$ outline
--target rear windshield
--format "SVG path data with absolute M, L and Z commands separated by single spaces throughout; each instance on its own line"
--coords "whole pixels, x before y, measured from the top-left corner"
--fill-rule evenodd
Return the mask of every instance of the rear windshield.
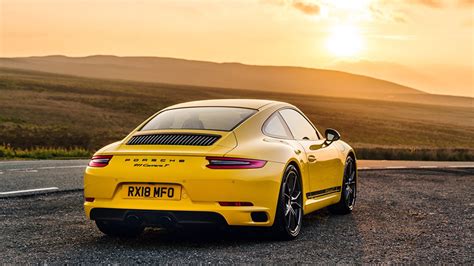
M 210 130 L 229 131 L 233 129 L 252 115 L 258 111 L 252 109 L 233 107 L 194 107 L 192 108 L 186 108 L 166 110 L 157 115 L 141 128 L 141 131 L 167 129 L 199 129 Z

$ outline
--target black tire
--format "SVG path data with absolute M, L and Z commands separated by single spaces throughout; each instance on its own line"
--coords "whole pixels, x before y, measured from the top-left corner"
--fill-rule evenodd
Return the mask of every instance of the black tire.
M 356 164 L 354 159 L 351 156 L 347 157 L 344 172 L 341 191 L 341 199 L 337 204 L 333 205 L 328 208 L 331 213 L 336 214 L 340 214 L 342 215 L 351 213 L 354 207 L 356 199 L 357 183 Z
M 144 230 L 144 226 L 134 225 L 130 225 L 122 222 L 110 221 L 105 221 L 95 220 L 96 224 L 99 230 L 103 233 L 109 236 L 116 237 L 134 237 L 138 236 L 142 234 Z
M 284 240 L 291 240 L 295 238 L 299 235 L 302 225 L 303 210 L 302 206 L 302 186 L 299 172 L 295 166 L 289 165 L 286 169 L 283 176 L 278 200 L 274 223 L 272 227 L 272 233 L 277 239 Z

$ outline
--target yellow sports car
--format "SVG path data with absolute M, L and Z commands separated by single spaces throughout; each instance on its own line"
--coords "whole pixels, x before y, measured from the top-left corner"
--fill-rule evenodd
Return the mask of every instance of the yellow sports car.
M 265 100 L 226 100 L 197 101 L 179 104 L 163 109 L 145 121 L 126 137 L 99 150 L 92 158 L 85 172 L 84 180 L 85 212 L 88 218 L 92 219 L 104 234 L 118 236 L 134 236 L 142 233 L 145 227 L 173 228 L 189 224 L 270 227 L 275 236 L 284 239 L 292 239 L 298 236 L 301 228 L 303 215 L 328 206 L 331 212 L 339 214 L 349 214 L 355 205 L 357 182 L 356 157 L 352 148 L 340 139 L 339 133 L 332 129 L 327 129 L 324 137 L 299 109 L 288 103 Z

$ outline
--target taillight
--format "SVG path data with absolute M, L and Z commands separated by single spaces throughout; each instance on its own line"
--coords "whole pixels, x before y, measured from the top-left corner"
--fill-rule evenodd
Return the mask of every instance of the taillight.
M 205 166 L 212 169 L 243 169 L 262 168 L 266 163 L 267 162 L 263 160 L 245 159 L 240 158 L 218 157 L 206 157 L 206 158 L 209 162 L 209 164 Z
M 113 156 L 111 155 L 98 155 L 92 157 L 88 165 L 88 166 L 93 167 L 103 167 L 107 166 L 109 162 Z

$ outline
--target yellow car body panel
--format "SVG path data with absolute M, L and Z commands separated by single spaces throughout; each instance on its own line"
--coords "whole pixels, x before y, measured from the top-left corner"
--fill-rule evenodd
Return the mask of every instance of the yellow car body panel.
M 356 157 L 351 146 L 340 140 L 325 146 L 324 140 L 305 141 L 290 139 L 280 139 L 266 135 L 262 130 L 265 121 L 274 113 L 283 108 L 299 109 L 289 104 L 280 102 L 260 100 L 211 100 L 180 104 L 166 108 L 149 118 L 122 140 L 102 148 L 95 155 L 109 155 L 113 156 L 106 167 L 87 167 L 84 177 L 84 196 L 93 200 L 84 202 L 86 217 L 91 218 L 92 209 L 112 209 L 203 212 L 211 212 L 221 215 L 229 225 L 273 226 L 284 171 L 289 164 L 296 165 L 300 173 L 303 193 L 303 210 L 305 214 L 339 202 L 341 198 L 341 192 L 329 189 L 342 186 L 345 162 L 348 155 Z M 143 126 L 161 112 L 172 109 L 202 107 L 206 106 L 254 108 L 257 112 L 231 131 L 169 129 L 165 130 L 139 131 Z M 210 134 L 220 136 L 218 141 L 209 146 L 167 145 L 126 145 L 135 136 L 160 133 Z M 148 199 L 136 199 L 124 198 L 124 190 L 128 184 L 142 184 L 146 185 L 161 184 L 177 185 L 181 187 L 180 200 Z M 208 156 L 255 159 L 267 161 L 263 167 L 254 169 L 208 169 Z M 251 218 L 251 212 L 264 212 L 269 218 L 261 223 Z M 221 206 L 218 202 L 250 202 L 253 206 Z M 309 162 L 308 157 L 311 153 L 318 157 L 316 162 Z M 314 191 L 320 191 L 316 198 Z

